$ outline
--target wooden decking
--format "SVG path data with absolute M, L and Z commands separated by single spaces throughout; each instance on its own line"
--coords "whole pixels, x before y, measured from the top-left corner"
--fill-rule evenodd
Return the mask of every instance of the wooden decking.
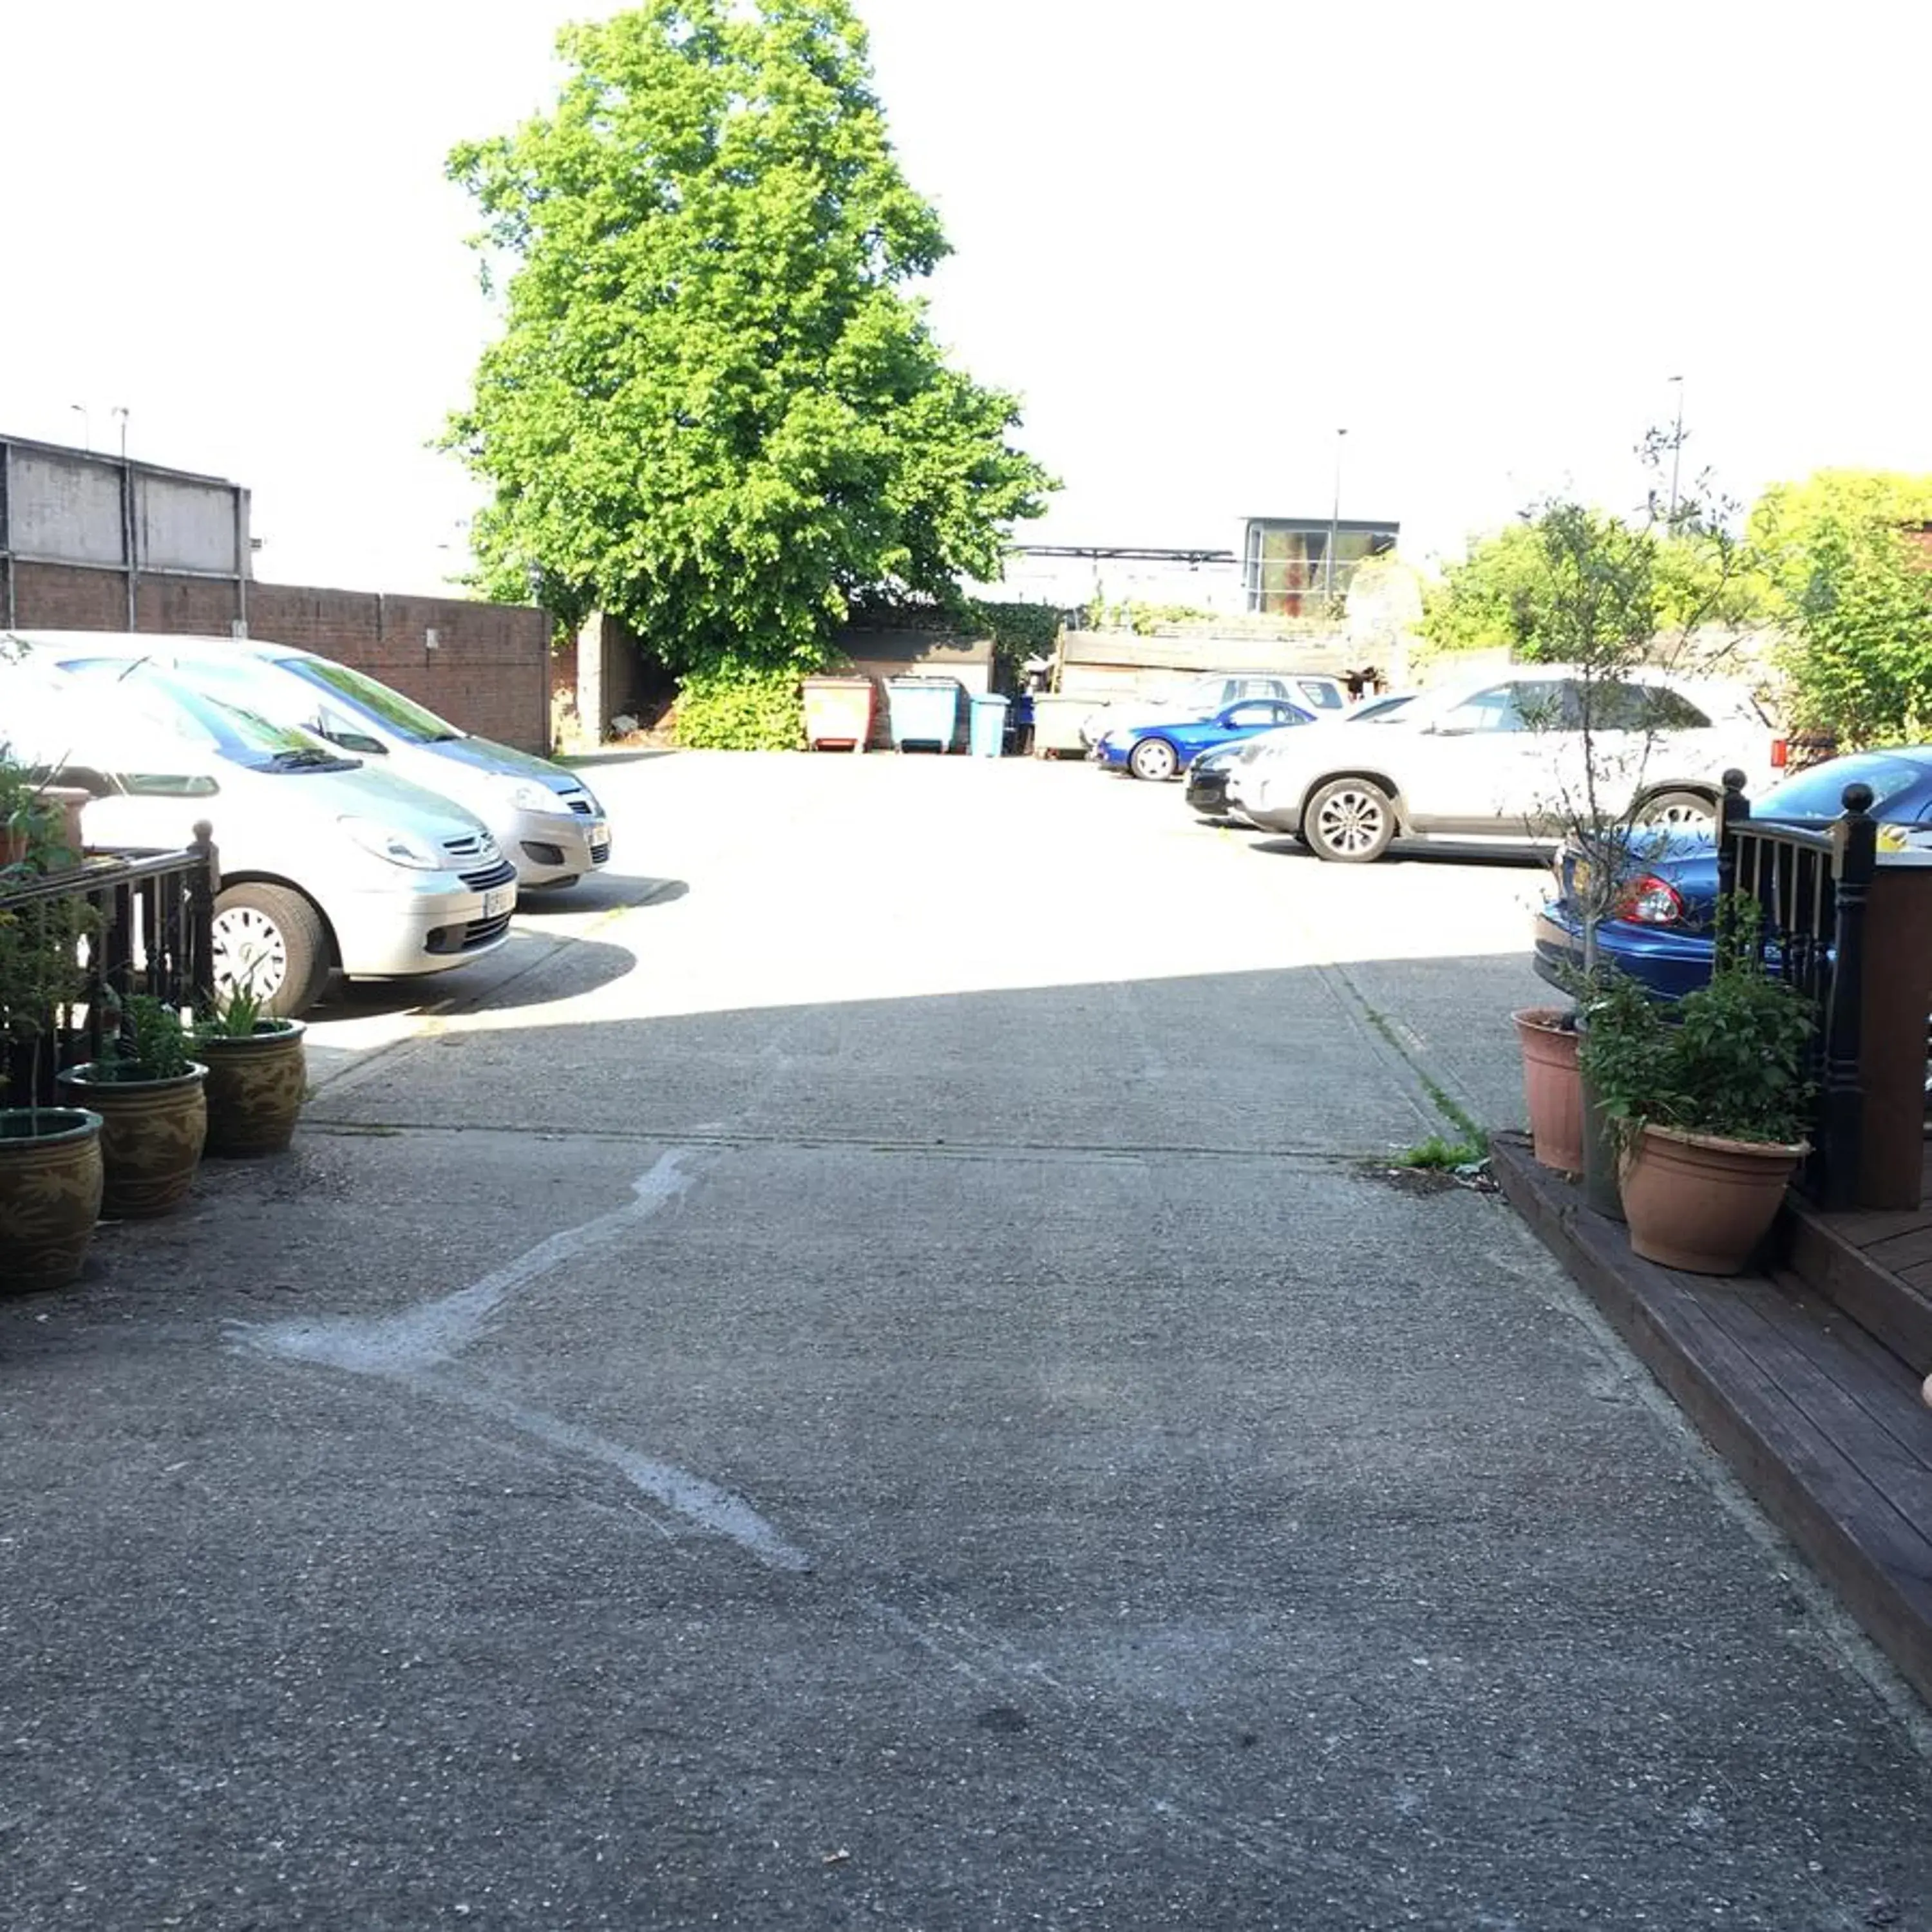
M 1536 1164 L 1520 1137 L 1502 1136 L 1492 1144 L 1493 1165 L 1506 1194 L 1786 1534 L 1826 1576 L 1854 1614 L 1924 1696 L 1932 1701 L 1932 1413 L 1920 1400 L 1921 1344 L 1932 1346 L 1932 1300 L 1869 1255 L 1882 1250 L 1916 1269 L 1932 1259 L 1932 1214 L 1795 1216 L 1786 1258 L 1762 1274 L 1720 1280 L 1669 1270 L 1633 1256 L 1623 1228 L 1592 1212 L 1568 1180 Z M 1820 1265 L 1832 1275 L 1830 1289 L 1808 1270 Z
M 1920 1206 L 1916 1210 L 1852 1210 L 1831 1214 L 1796 1205 L 1788 1219 L 1788 1262 L 1792 1270 L 1868 1330 L 1921 1377 L 1932 1371 L 1932 1143 L 1923 1156 Z

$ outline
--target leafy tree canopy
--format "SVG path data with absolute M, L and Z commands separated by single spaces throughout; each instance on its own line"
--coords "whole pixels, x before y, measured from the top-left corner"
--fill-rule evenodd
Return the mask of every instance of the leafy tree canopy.
M 1788 637 L 1780 660 L 1790 682 L 1792 716 L 1802 727 L 1832 733 L 1846 748 L 1922 738 L 1932 729 L 1932 551 L 1923 533 L 1932 523 L 1932 476 L 1826 470 L 1802 483 L 1773 485 L 1753 510 L 1749 532 Z
M 866 33 L 845 0 L 650 0 L 602 24 L 566 28 L 558 44 L 570 72 L 554 110 L 508 135 L 458 147 L 448 169 L 481 207 L 485 272 L 507 267 L 503 332 L 481 358 L 470 406 L 452 418 L 448 440 L 496 491 L 473 531 L 481 580 L 499 594 L 537 595 L 568 622 L 598 606 L 620 614 L 675 670 L 740 664 L 812 668 L 854 593 L 869 589 L 950 599 L 962 574 L 994 579 L 1012 520 L 1039 514 L 1051 479 L 1009 440 L 1019 419 L 1016 400 L 949 367 L 908 284 L 927 275 L 948 250 L 936 215 L 901 175 L 871 83 Z
M 1762 602 L 1735 546 L 1696 506 L 1680 512 L 1668 530 L 1654 520 L 1631 521 L 1571 502 L 1546 505 L 1501 531 L 1473 542 L 1464 560 L 1450 566 L 1426 595 L 1421 634 L 1440 651 L 1510 648 L 1526 661 L 1565 662 L 1606 623 L 1618 638 L 1619 650 L 1640 656 L 1654 634 L 1681 635 L 1701 624 L 1748 622 Z

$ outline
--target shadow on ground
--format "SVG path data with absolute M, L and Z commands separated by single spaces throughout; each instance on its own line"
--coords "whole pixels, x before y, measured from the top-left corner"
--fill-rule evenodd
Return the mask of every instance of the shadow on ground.
M 687 896 L 691 888 L 684 880 L 630 874 L 606 870 L 588 875 L 572 886 L 560 889 L 524 890 L 519 893 L 517 915 L 544 920 L 590 912 L 622 910 L 671 903 Z

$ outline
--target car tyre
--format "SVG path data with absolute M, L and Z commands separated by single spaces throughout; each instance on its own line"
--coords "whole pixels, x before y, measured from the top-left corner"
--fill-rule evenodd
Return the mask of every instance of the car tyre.
M 299 892 L 281 886 L 250 883 L 225 887 L 214 901 L 213 974 L 218 992 L 224 993 L 238 986 L 248 986 L 260 999 L 265 1017 L 295 1018 L 319 1002 L 326 986 L 332 964 L 326 927 L 315 906 Z
M 1162 782 L 1174 777 L 1179 768 L 1179 758 L 1173 746 L 1164 740 L 1156 737 L 1144 739 L 1135 745 L 1128 760 L 1128 767 L 1134 778 L 1151 782 Z
M 1300 836 L 1317 856 L 1330 862 L 1358 864 L 1372 862 L 1382 857 L 1396 833 L 1395 806 L 1387 792 L 1371 780 L 1352 777 L 1330 781 L 1311 796 L 1303 813 Z
M 1663 832 L 1714 831 L 1717 808 L 1708 794 L 1681 789 L 1661 792 L 1644 800 L 1635 815 L 1633 828 Z

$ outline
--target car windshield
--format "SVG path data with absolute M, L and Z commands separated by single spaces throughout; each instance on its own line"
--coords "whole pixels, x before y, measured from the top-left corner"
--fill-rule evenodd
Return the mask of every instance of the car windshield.
M 1414 694 L 1400 694 L 1370 700 L 1362 704 L 1350 714 L 1350 722 L 1367 722 L 1390 718 L 1414 703 Z
M 1882 752 L 1857 754 L 1831 760 L 1790 777 L 1771 789 L 1751 805 L 1754 816 L 1789 820 L 1834 820 L 1843 812 L 1843 793 L 1848 785 L 1862 782 L 1872 789 L 1875 815 L 1883 818 L 1885 805 L 1932 778 L 1932 766 Z
M 446 742 L 464 736 L 456 728 L 402 694 L 351 668 L 321 658 L 292 658 L 278 660 L 289 670 L 360 709 L 368 717 L 409 741 L 418 743 Z
M 124 711 L 150 729 L 229 762 L 262 771 L 353 768 L 355 763 L 304 730 L 274 724 L 242 706 L 226 702 L 167 676 L 141 659 L 84 658 L 64 661 L 63 670 L 92 684 L 111 686 Z

